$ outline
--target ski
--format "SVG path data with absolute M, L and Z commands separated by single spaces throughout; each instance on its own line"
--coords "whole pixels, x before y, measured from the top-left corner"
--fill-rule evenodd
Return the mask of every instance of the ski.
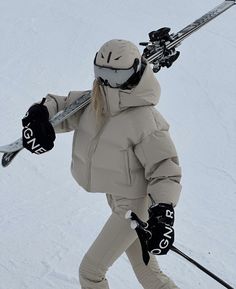
M 165 61 L 166 55 L 167 57 L 175 52 L 175 48 L 180 45 L 182 41 L 218 16 L 236 4 L 236 0 L 226 0 L 196 20 L 185 27 L 175 34 L 169 34 L 170 28 L 165 27 L 160 29 L 156 31 L 149 32 L 149 38 L 150 38 L 149 42 L 142 42 L 139 44 L 145 46 L 144 50 L 143 55 L 149 62 L 149 63 L 153 64 L 153 71 L 157 72 L 163 67 L 168 65 L 162 65 Z M 178 53 L 176 60 L 179 55 Z
M 81 109 L 89 104 L 91 100 L 91 91 L 86 91 L 83 95 L 67 107 L 62 111 L 58 112 L 50 121 L 53 127 L 55 127 L 62 122 Z M 19 138 L 19 139 L 12 143 L 4 146 L 0 146 L 0 150 L 3 154 L 1 163 L 3 167 L 7 167 L 12 161 L 15 157 L 23 148 L 22 142 L 22 138 Z
M 182 42 L 184 40 L 196 31 L 224 12 L 236 4 L 236 0 L 226 0 L 196 20 L 185 27 L 175 34 L 169 34 L 170 28 L 165 27 L 155 31 L 149 32 L 149 38 L 150 38 L 148 42 L 142 42 L 139 44 L 145 46 L 143 53 L 143 57 L 145 57 L 149 63 L 153 65 L 153 69 L 154 73 L 158 72 L 162 67 L 170 67 L 174 61 L 178 58 L 179 52 L 175 50 Z M 90 103 L 91 99 L 91 91 L 87 91 L 87 92 L 65 109 L 66 110 L 61 111 L 50 120 L 50 121 L 54 127 L 69 117 L 82 108 Z M 22 138 L 20 138 L 12 143 L 4 146 L 0 146 L 0 152 L 3 153 L 2 162 L 1 162 L 3 167 L 7 167 L 12 161 L 19 152 L 23 149 L 22 142 Z

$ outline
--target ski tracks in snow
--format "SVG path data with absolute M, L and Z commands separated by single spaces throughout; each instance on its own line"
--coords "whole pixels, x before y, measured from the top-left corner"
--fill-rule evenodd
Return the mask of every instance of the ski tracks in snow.
M 1 284 L 11 284 L 10 289 L 23 289 L 42 288 L 47 289 L 58 288 L 62 289 L 67 288 L 74 289 L 79 287 L 78 274 L 78 270 L 79 264 L 84 254 L 98 233 L 105 221 L 106 215 L 98 209 L 105 200 L 104 195 L 90 196 L 86 193 L 79 190 L 76 184 L 71 179 L 47 191 L 46 187 L 53 187 L 53 184 L 49 186 L 45 183 L 42 187 L 35 188 L 31 183 L 25 185 L 24 189 L 19 190 L 18 195 L 10 193 L 6 195 L 1 194 L 2 201 L 0 215 L 0 231 L 4 234 L 4 238 L 0 242 L 0 276 L 4 276 L 0 283 L 0 289 L 6 289 Z M 96 219 L 97 228 L 94 228 L 94 219 Z M 17 238 L 12 237 L 13 231 Z M 87 230 L 90 226 L 94 230 Z M 86 238 L 86 243 L 82 240 Z

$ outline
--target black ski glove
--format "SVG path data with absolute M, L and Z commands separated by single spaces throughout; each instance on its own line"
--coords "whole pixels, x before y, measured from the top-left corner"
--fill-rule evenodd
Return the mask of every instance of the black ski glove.
M 42 105 L 45 101 L 44 98 L 40 104 L 36 104 L 30 107 L 25 116 L 22 120 L 23 130 L 22 132 L 23 146 L 25 148 L 31 152 L 37 154 L 41 154 L 50 150 L 54 147 L 55 133 L 54 129 L 49 121 L 49 113 L 46 106 Z
M 156 255 L 163 255 L 167 254 L 172 245 L 174 241 L 174 231 L 173 227 L 174 221 L 174 210 L 172 205 L 168 204 L 160 203 L 161 204 L 151 206 L 148 211 L 149 213 L 149 219 L 147 223 L 143 222 L 139 219 L 135 213 L 129 212 L 126 217 L 131 219 L 135 221 L 133 228 L 135 229 L 139 238 L 142 249 L 143 260 L 146 265 L 148 264 L 150 258 L 149 253 Z
M 174 241 L 174 230 L 172 227 L 174 223 L 174 210 L 172 205 L 168 204 L 160 203 L 160 204 L 149 207 L 149 212 L 148 229 L 151 231 L 152 235 L 148 242 L 148 251 L 154 254 L 159 255 L 164 255 L 168 252 L 172 245 Z

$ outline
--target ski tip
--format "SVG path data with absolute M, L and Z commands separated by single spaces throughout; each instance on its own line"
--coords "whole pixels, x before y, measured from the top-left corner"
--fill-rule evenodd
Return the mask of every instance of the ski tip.
M 8 166 L 12 161 L 18 153 L 20 151 L 15 151 L 17 152 L 5 153 L 3 154 L 1 164 L 3 168 L 4 166 L 4 168 Z

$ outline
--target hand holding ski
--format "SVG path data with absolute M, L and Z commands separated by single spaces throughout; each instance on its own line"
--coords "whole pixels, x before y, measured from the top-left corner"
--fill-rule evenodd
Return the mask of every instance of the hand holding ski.
M 50 150 L 54 147 L 54 142 L 56 138 L 55 132 L 53 127 L 49 120 L 49 113 L 47 108 L 44 104 L 47 98 L 43 98 L 42 103 L 37 103 L 30 107 L 26 114 L 22 120 L 23 130 L 22 132 L 23 146 L 25 148 L 31 152 L 37 154 L 41 154 L 46 152 Z
M 66 119 L 90 103 L 91 99 L 91 91 L 88 91 L 84 94 L 78 99 L 72 103 L 72 104 L 65 108 L 65 110 L 58 112 L 50 121 L 51 124 L 54 128 Z M 2 165 L 3 167 L 7 167 L 19 152 L 23 149 L 23 145 L 22 138 L 19 138 L 19 139 L 12 143 L 8 145 L 2 146 L 0 146 L 0 150 L 3 154 L 2 161 Z

